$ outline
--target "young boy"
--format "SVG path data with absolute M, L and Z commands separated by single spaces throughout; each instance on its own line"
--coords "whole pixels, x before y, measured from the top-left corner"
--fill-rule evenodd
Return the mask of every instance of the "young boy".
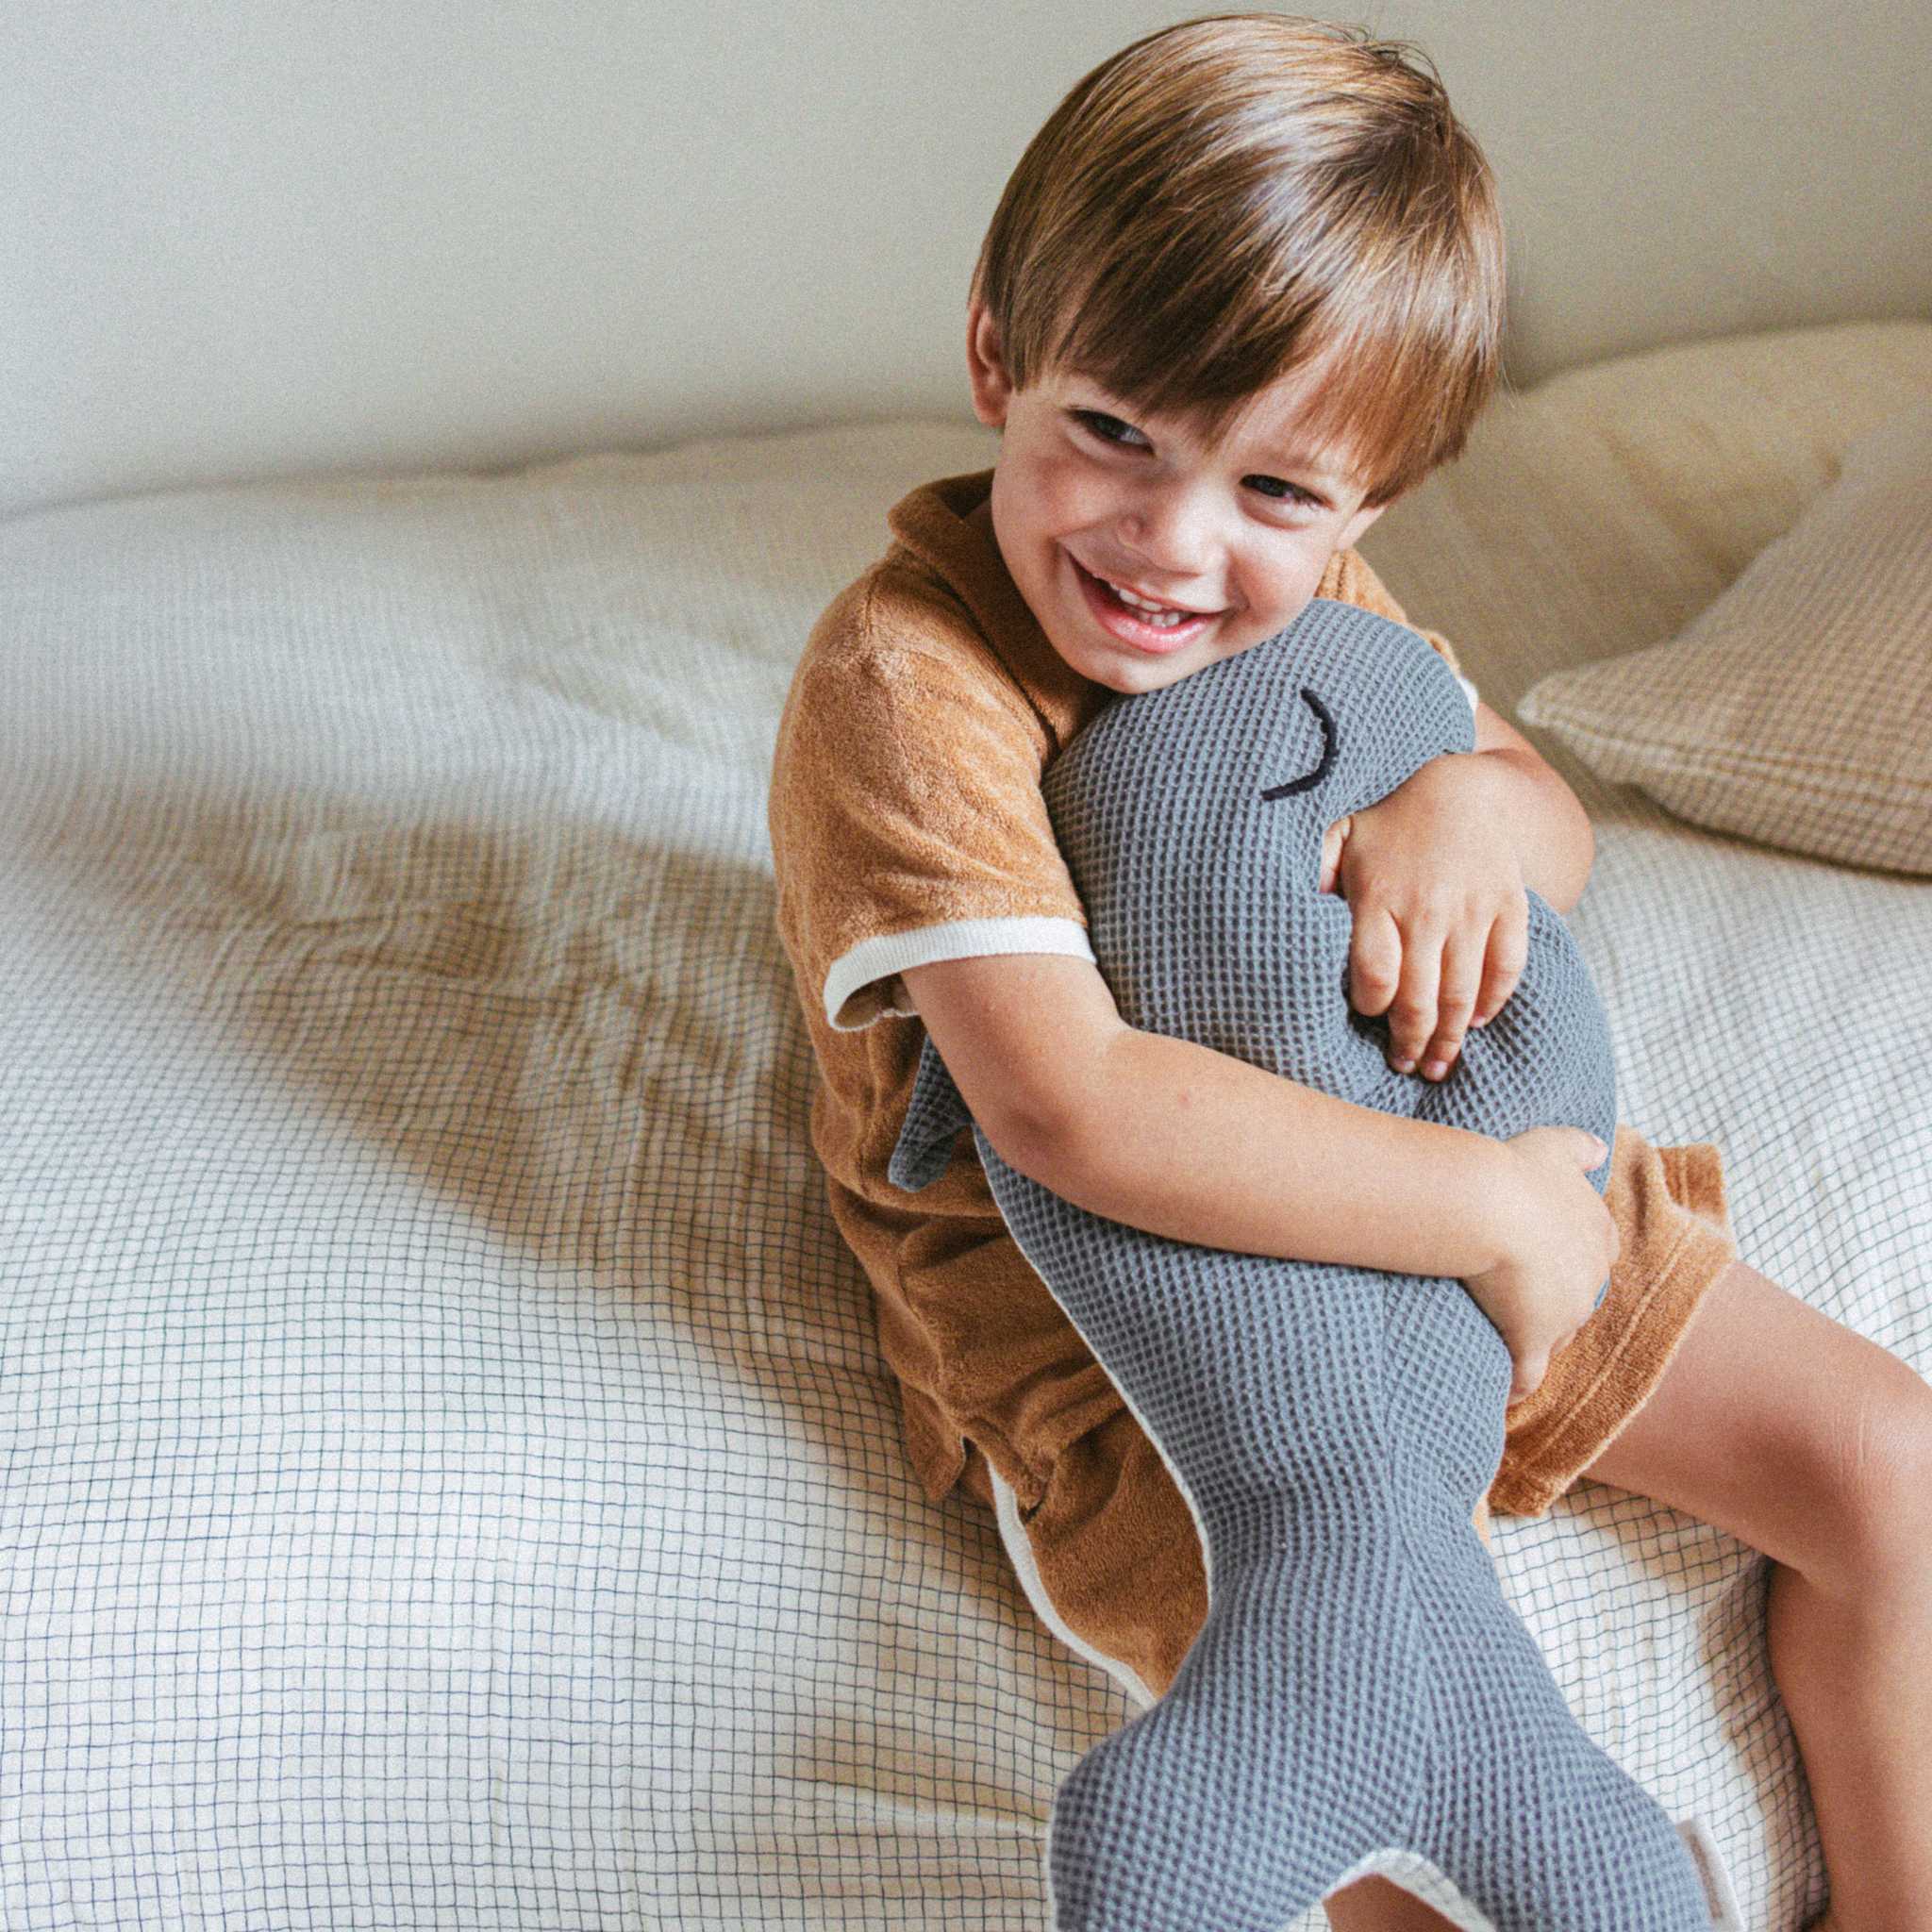
M 1496 378 L 1503 257 L 1490 173 L 1431 75 L 1358 32 L 1259 14 L 1188 22 L 1136 42 L 1079 82 L 1022 158 L 985 238 L 969 304 L 968 365 L 975 413 L 1003 433 L 995 469 L 915 490 L 891 511 L 892 548 L 824 612 L 802 658 L 779 732 L 770 808 L 780 919 L 821 1069 L 812 1125 L 837 1221 L 877 1289 L 881 1347 L 902 1382 L 908 1447 L 935 1499 L 960 1481 L 993 1507 L 1028 1596 L 1056 1631 L 1148 1697 L 1165 1690 L 1206 1608 L 1193 1524 L 1157 1455 L 1006 1232 L 966 1135 L 941 1182 L 913 1198 L 885 1179 L 925 1030 L 1008 1162 L 1086 1208 L 1179 1241 L 1462 1279 L 1509 1343 L 1517 1376 L 1492 1507 L 1535 1515 L 1584 1474 L 1717 1523 L 1771 1557 L 1770 1654 L 1807 1768 L 1831 1882 L 1833 1932 L 1924 1932 L 1932 1904 L 1932 1391 L 1905 1364 L 1791 1297 L 1733 1255 L 1713 1148 L 1657 1148 L 1620 1127 L 1604 1201 L 1583 1176 L 1601 1158 L 1586 1136 L 1548 1128 L 1507 1142 L 1359 1108 L 1194 1045 L 1125 1028 L 1097 970 L 1039 790 L 1044 766 L 1112 694 L 1152 691 L 1279 632 L 1318 594 L 1407 621 L 1353 549 L 1385 507 L 1458 450 Z M 1445 1078 L 1466 1032 L 1500 1008 L 1521 970 L 1526 886 L 1569 911 L 1593 856 L 1589 823 L 1565 785 L 1467 683 L 1476 750 L 1435 760 L 1379 805 L 1330 828 L 1323 879 L 1350 905 L 1352 1003 L 1387 1019 L 1394 1065 Z M 1367 1879 L 1329 1901 L 1332 1923 L 1350 1931 L 1443 1924 L 1405 1891 Z

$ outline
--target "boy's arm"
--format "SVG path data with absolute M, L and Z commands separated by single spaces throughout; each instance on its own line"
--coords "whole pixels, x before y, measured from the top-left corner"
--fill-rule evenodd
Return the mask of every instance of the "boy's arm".
M 1500 790 L 1501 807 L 1511 831 L 1525 885 L 1537 891 L 1557 912 L 1568 914 L 1580 899 L 1594 859 L 1594 835 L 1587 813 L 1570 787 L 1525 738 L 1485 703 L 1477 703 L 1474 754 L 1485 760 L 1487 770 L 1508 774 Z
M 1097 969 L 1082 960 L 1015 954 L 946 961 L 908 970 L 905 985 L 972 1112 L 1007 1162 L 1087 1210 L 1169 1237 L 1224 1248 L 1432 1274 L 1465 1275 L 1491 1265 L 1495 1244 L 1480 1206 L 1493 1188 L 1494 1142 L 1473 1133 L 1404 1120 L 1337 1099 L 1194 1043 L 1128 1028 Z
M 1361 1108 L 1191 1042 L 1128 1028 L 1096 968 L 1078 958 L 1001 954 L 907 968 L 903 983 L 975 1119 L 1007 1163 L 1086 1210 L 1175 1240 L 1247 1252 L 1461 1279 L 1499 1329 L 1514 1358 L 1516 1399 L 1537 1387 L 1550 1358 L 1588 1318 L 1617 1248 L 1616 1225 L 1585 1175 L 1608 1151 L 1578 1129 L 1541 1128 L 1508 1141 Z

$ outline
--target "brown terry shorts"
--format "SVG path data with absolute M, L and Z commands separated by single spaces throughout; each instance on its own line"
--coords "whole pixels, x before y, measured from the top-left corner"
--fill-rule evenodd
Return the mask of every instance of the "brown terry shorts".
M 1207 1612 L 1205 1579 L 1193 1519 L 1159 1456 L 1117 1395 L 1101 1418 L 1058 1448 L 1035 1498 L 1018 1496 L 971 1441 L 961 1479 L 971 1492 L 995 1508 L 1009 1557 L 1037 1612 L 1061 1639 L 1148 1700 L 1165 1690 Z M 1618 1224 L 1622 1246 L 1603 1305 L 1553 1364 L 1538 1390 L 1507 1411 L 1505 1455 L 1489 1494 L 1490 1508 L 1507 1514 L 1541 1516 L 1616 1436 L 1657 1384 L 1698 1303 L 1736 1251 L 1728 1230 L 1720 1157 L 1709 1144 L 1655 1147 L 1631 1128 L 1618 1127 L 1606 1198 Z

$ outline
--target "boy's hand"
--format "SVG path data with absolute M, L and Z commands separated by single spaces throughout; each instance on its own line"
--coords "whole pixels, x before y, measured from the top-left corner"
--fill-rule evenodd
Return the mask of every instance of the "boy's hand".
M 1489 1206 L 1498 1231 L 1496 1262 L 1463 1284 L 1497 1328 L 1512 1357 L 1511 1404 L 1532 1393 L 1544 1378 L 1550 1364 L 1589 1319 L 1621 1245 L 1614 1218 L 1586 1176 L 1608 1156 L 1601 1141 L 1579 1128 L 1537 1127 L 1499 1143 L 1507 1158 L 1498 1172 L 1504 1178 Z
M 1444 755 L 1432 759 L 1384 800 L 1328 827 L 1324 846 L 1320 889 L 1340 891 L 1352 909 L 1350 999 L 1359 1012 L 1389 1015 L 1391 1066 L 1435 1079 L 1447 1076 L 1469 1028 L 1494 1016 L 1519 982 L 1527 951 L 1527 908 L 1523 870 L 1484 753 Z

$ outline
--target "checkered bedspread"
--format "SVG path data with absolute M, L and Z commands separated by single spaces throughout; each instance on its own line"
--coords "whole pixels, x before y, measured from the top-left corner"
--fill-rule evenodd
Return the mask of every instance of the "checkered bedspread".
M 904 1461 L 863 1283 L 829 1222 L 806 1135 L 810 1061 L 772 925 L 763 777 L 791 665 L 817 608 L 881 546 L 883 508 L 913 481 L 991 460 L 970 427 L 904 424 L 574 461 L 502 477 L 365 477 L 132 497 L 0 524 L 0 1924 L 30 1932 L 175 1925 L 269 1932 L 541 1932 L 657 1925 L 1039 1928 L 1045 1807 L 1073 1758 L 1127 1713 L 1123 1693 L 1037 1626 L 975 1505 L 925 1506 Z M 1836 1316 L 1932 1368 L 1932 884 L 1839 869 L 1696 832 L 1573 771 L 1599 824 L 1597 872 L 1574 924 L 1613 1010 L 1624 1114 L 1655 1138 L 1718 1141 L 1744 1256 Z M 1416 615 L 1449 633 L 1499 709 L 1541 665 L 1665 636 L 1801 508 L 1818 466 L 1902 390 L 1932 391 L 1932 327 L 1900 325 L 1692 351 L 1538 391 L 1446 479 L 1385 521 L 1371 554 Z M 1798 1763 L 1763 1660 L 1763 1564 L 1714 1529 L 1589 1485 L 1543 1522 L 1498 1524 L 1502 1572 L 1586 1725 L 1677 1814 L 1703 1820 L 1753 1927 L 1795 1928 L 1822 1883 Z M 1641 503 L 1613 482 L 1666 447 L 1660 385 L 1694 465 L 1730 464 L 1724 541 L 1702 488 Z M 1554 423 L 1575 438 L 1568 495 L 1543 471 Z

